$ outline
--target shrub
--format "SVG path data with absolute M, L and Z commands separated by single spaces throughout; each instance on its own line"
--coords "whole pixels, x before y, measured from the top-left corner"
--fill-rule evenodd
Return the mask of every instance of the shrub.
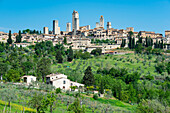
M 93 97 L 93 99 L 97 100 L 98 99 L 98 95 L 96 94 L 94 94 Z
M 56 89 L 56 94 L 57 94 L 61 93 L 61 89 L 59 88 Z

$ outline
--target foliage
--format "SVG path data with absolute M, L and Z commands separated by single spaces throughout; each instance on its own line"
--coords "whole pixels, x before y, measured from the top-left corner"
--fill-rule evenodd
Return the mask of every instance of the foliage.
M 57 94 L 61 93 L 61 89 L 59 88 L 56 89 L 56 94 Z
M 76 113 L 85 113 L 85 108 L 83 107 L 82 109 L 80 105 L 80 100 L 77 98 L 74 102 L 74 103 L 69 106 L 68 111 L 74 111 Z
M 98 95 L 96 94 L 94 94 L 93 97 L 93 99 L 97 100 L 98 99 Z
M 44 58 L 41 58 L 37 64 L 37 71 L 42 77 L 43 83 L 44 81 L 44 77 L 50 73 L 50 70 L 51 62 L 49 58 L 42 57 Z
M 21 35 L 21 31 L 19 29 L 19 35 L 16 36 L 16 43 L 20 43 L 21 41 L 22 36 Z
M 31 99 L 30 101 L 29 99 L 29 105 L 33 107 L 34 108 L 36 108 L 37 112 L 40 112 L 41 108 L 42 110 L 42 105 L 43 95 L 36 93 L 35 93 Z
M 72 47 L 70 45 L 68 56 L 68 61 L 71 62 L 72 61 L 74 57 Z
M 92 73 L 91 67 L 89 65 L 85 71 L 83 79 L 83 83 L 87 86 L 90 86 L 94 84 L 94 75 Z
M 170 112 L 170 108 L 168 107 L 163 106 L 159 101 L 155 100 L 143 100 L 138 104 L 137 111 L 139 113 L 150 113 L 148 112 L 153 113 L 164 113 L 162 112 L 166 113 L 169 113 Z
M 20 79 L 20 74 L 17 70 L 11 69 L 7 72 L 6 77 L 7 81 L 12 82 L 18 82 Z
M 12 44 L 11 31 L 10 29 L 9 34 L 9 38 L 7 39 L 7 43 L 10 44 Z
M 92 54 L 96 56 L 98 56 L 102 54 L 102 49 L 98 48 L 93 50 L 92 49 L 91 54 Z

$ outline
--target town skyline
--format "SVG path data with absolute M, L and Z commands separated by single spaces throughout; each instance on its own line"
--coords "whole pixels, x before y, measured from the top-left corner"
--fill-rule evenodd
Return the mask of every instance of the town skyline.
M 17 17 L 14 16 L 15 13 L 19 14 L 23 11 L 18 10 L 12 13 L 11 11 L 11 16 L 8 16 L 13 18 L 9 20 L 7 17 L 5 20 L 5 18 L 13 8 L 9 8 L 6 12 L 2 5 L 0 9 L 0 10 L 4 12 L 5 15 L 0 19 L 3 23 L 0 23 L 0 31 L 8 32 L 8 30 L 12 29 L 12 32 L 18 32 L 18 30 L 29 29 L 34 29 L 43 31 L 43 27 L 45 26 L 49 28 L 49 30 L 52 30 L 52 21 L 54 20 L 58 20 L 61 31 L 66 31 L 66 23 L 68 22 L 72 23 L 72 16 L 71 14 L 74 9 L 79 12 L 80 20 L 80 26 L 90 25 L 92 27 L 90 28 L 95 28 L 97 22 L 101 15 L 103 15 L 105 20 L 104 24 L 105 30 L 106 28 L 107 22 L 111 22 L 112 24 L 112 28 L 119 29 L 124 29 L 127 27 L 134 27 L 136 32 L 137 31 L 151 31 L 158 32 L 164 34 L 164 31 L 169 29 L 170 24 L 168 15 L 167 14 L 166 19 L 164 15 L 169 11 L 168 5 L 169 7 L 170 4 L 168 0 L 164 0 L 161 2 L 159 1 L 147 2 L 144 0 L 140 5 L 135 5 L 137 2 L 132 3 L 133 7 L 129 4 L 123 0 L 120 1 L 124 1 L 123 3 L 115 2 L 116 1 L 110 3 L 110 5 L 108 0 L 107 2 L 102 5 L 106 5 L 109 7 L 101 7 L 101 9 L 93 8 L 92 7 L 95 3 L 93 2 L 88 3 L 86 4 L 90 6 L 88 8 L 84 9 L 84 7 L 80 8 L 80 6 L 76 6 L 75 4 L 80 4 L 85 3 L 87 2 L 79 2 L 77 3 L 73 2 L 69 2 L 65 5 L 65 9 L 64 11 L 62 7 L 57 8 L 53 8 L 57 5 L 61 5 L 64 3 L 60 2 L 53 2 L 58 4 L 51 5 L 51 1 L 46 5 L 49 6 L 45 8 L 35 9 L 35 7 L 33 4 L 31 12 L 27 10 L 31 8 L 26 7 L 26 8 L 20 7 L 22 8 L 19 8 L 26 12 L 24 13 L 33 12 L 28 15 L 30 16 L 24 16 L 27 14 L 22 14 Z M 146 9 L 140 10 L 141 7 L 144 6 L 144 3 L 147 3 L 146 7 L 147 6 L 152 4 L 155 8 L 146 12 Z M 160 15 L 165 18 L 161 18 L 156 16 L 153 16 L 157 13 L 155 12 L 160 12 Z M 140 18 L 140 14 L 135 13 L 135 9 L 138 7 L 136 6 L 139 6 L 139 9 L 137 9 L 142 16 Z M 6 2 L 2 0 L 1 0 L 0 3 L 5 6 Z M 103 2 L 100 1 L 96 3 L 99 7 Z M 127 14 L 127 13 L 130 9 L 132 12 Z M 163 8 L 159 6 L 161 6 L 165 5 L 166 7 Z M 41 11 L 36 15 L 34 15 L 38 12 L 36 11 Z M 160 7 L 159 11 L 158 11 L 157 7 Z M 55 9 L 56 13 L 51 9 Z M 92 8 L 94 10 L 90 12 L 89 12 Z M 131 4 L 133 0 L 130 0 Z M 119 6 L 125 6 L 123 7 L 117 7 Z M 52 11 L 54 13 L 49 13 Z M 70 6 L 71 7 L 66 7 L 66 6 Z M 123 10 L 123 9 L 127 9 L 128 10 Z M 42 12 L 44 13 L 42 16 Z M 37 4 L 36 1 L 35 4 Z M 113 7 L 114 5 L 115 9 Z M 142 14 L 145 13 L 145 15 Z M 61 10 L 58 9 L 60 8 Z M 37 18 L 39 17 L 40 19 Z M 19 18 L 18 20 L 16 19 Z

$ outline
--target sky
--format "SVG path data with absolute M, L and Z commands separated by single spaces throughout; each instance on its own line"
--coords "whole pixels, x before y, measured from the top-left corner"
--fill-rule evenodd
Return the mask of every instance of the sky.
M 43 31 L 43 27 L 49 27 L 50 30 L 52 30 L 52 20 L 58 20 L 61 31 L 66 31 L 66 22 L 72 22 L 72 14 L 73 10 L 79 11 L 80 21 L 80 26 L 89 25 L 93 28 L 95 27 L 95 23 L 99 21 L 100 16 L 103 15 L 105 22 L 105 29 L 107 22 L 111 22 L 113 28 L 118 29 L 126 29 L 126 27 L 134 27 L 135 31 L 152 31 L 164 34 L 164 30 L 170 30 L 170 0 L 26 0 L 0 0 L 0 31 L 8 32 L 8 30 L 12 30 L 12 32 L 18 32 L 18 30 L 29 29 L 34 29 Z

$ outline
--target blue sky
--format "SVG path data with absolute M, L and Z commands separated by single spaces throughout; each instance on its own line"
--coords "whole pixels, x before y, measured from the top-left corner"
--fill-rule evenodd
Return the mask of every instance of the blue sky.
M 80 26 L 87 25 L 91 25 L 91 28 L 94 28 L 97 21 L 99 21 L 100 15 L 103 15 L 105 20 L 105 28 L 108 21 L 112 22 L 112 27 L 118 29 L 124 29 L 127 27 L 134 27 L 136 32 L 137 31 L 143 30 L 159 32 L 164 34 L 164 30 L 170 30 L 170 0 L 26 0 L 0 0 L 0 31 L 3 31 L 7 32 L 10 28 L 14 32 L 18 32 L 18 30 L 22 30 L 27 28 L 31 29 L 35 29 L 42 30 L 44 26 L 49 27 L 50 30 L 52 30 L 52 20 L 59 20 L 59 26 L 62 28 L 60 29 L 66 31 L 66 23 L 72 21 L 72 13 L 74 9 L 79 12 L 80 18 Z

